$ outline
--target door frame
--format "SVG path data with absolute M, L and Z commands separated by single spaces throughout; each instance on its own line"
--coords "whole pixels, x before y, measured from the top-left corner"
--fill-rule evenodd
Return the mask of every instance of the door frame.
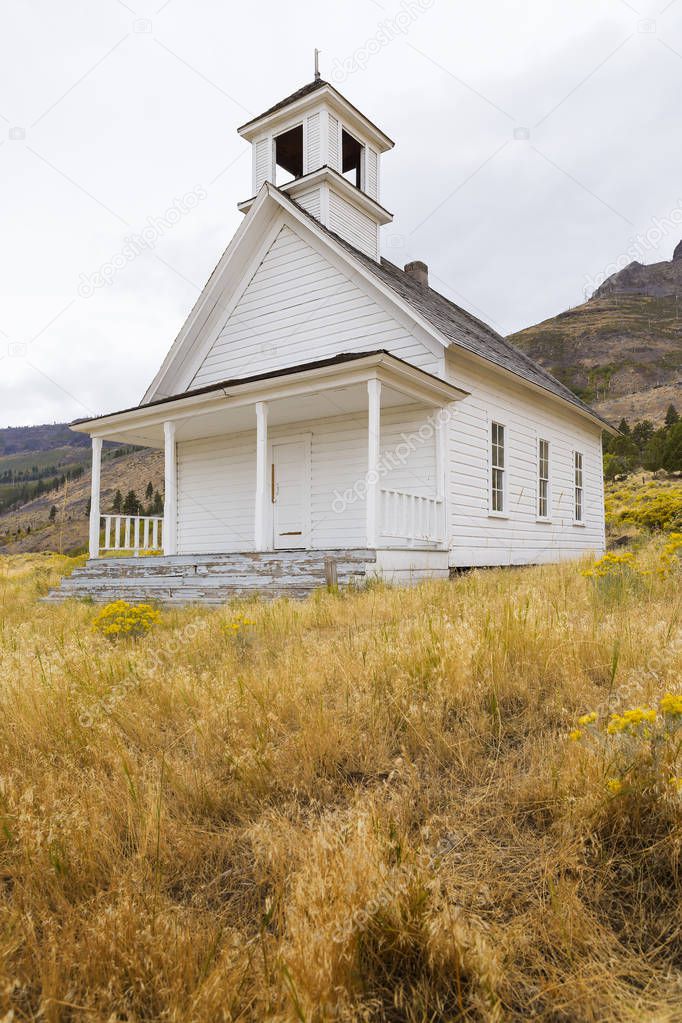
M 268 448 L 268 466 L 269 472 L 268 487 L 270 491 L 269 507 L 270 511 L 270 525 L 269 529 L 272 550 L 283 550 L 289 548 L 276 546 L 275 527 L 275 509 L 272 497 L 272 477 L 274 461 L 274 449 L 279 445 L 290 443 L 304 443 L 304 497 L 305 505 L 303 531 L 301 549 L 310 549 L 311 545 L 312 525 L 312 460 L 311 452 L 312 442 L 312 432 L 303 432 L 303 433 L 275 435 L 269 439 Z

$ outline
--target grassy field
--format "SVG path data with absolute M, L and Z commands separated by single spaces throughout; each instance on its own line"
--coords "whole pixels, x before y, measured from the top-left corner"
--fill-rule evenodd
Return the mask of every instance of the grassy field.
M 660 570 L 662 541 L 654 540 L 603 578 L 585 578 L 586 564 L 476 572 L 409 590 L 374 587 L 351 595 L 321 594 L 301 603 L 243 604 L 218 610 L 166 611 L 145 637 L 109 639 L 92 629 L 98 609 L 86 604 L 43 606 L 37 599 L 74 562 L 51 554 L 2 558 L 0 571 L 0 1019 L 7 1021 L 359 1021 L 678 1021 L 682 1019 L 681 796 L 669 777 L 674 738 L 651 738 L 660 724 L 631 724 L 614 736 L 599 730 L 610 714 L 640 705 L 655 708 L 663 694 L 681 691 L 682 623 L 679 569 Z M 578 736 L 575 722 L 588 710 L 598 715 Z M 674 711 L 655 720 L 672 727 Z

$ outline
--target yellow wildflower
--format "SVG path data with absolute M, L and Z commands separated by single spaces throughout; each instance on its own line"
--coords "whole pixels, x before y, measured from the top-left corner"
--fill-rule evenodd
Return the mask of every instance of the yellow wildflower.
M 660 710 L 666 715 L 672 717 L 682 717 L 682 694 L 675 694 L 667 693 L 660 699 Z
M 585 726 L 591 724 L 597 720 L 597 712 L 591 712 L 581 716 L 578 720 L 578 724 L 581 726 Z
M 623 782 L 616 778 L 612 778 L 607 781 L 607 786 L 609 790 L 613 795 L 617 795 L 622 791 L 623 787 Z
M 582 730 L 576 729 L 569 733 L 569 739 L 574 742 L 580 740 L 582 736 Z

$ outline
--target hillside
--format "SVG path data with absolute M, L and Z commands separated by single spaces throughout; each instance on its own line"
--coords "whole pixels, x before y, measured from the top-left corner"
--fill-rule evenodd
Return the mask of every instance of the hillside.
M 673 260 L 647 265 L 635 262 L 607 279 L 587 302 L 510 336 L 510 341 L 531 356 L 612 421 L 650 419 L 659 425 L 670 403 L 682 406 L 682 308 L 677 297 L 682 298 L 682 246 L 677 246 Z
M 67 481 L 56 490 L 51 490 L 23 504 L 17 509 L 0 514 L 0 554 L 47 551 L 70 552 L 86 548 L 88 536 L 88 518 L 87 514 L 91 485 L 88 448 L 87 453 L 87 467 L 78 478 Z M 110 511 L 116 490 L 125 495 L 132 489 L 143 500 L 148 482 L 163 495 L 163 453 L 156 451 L 142 449 L 111 458 L 112 452 L 106 452 L 102 463 L 101 486 L 101 507 L 103 511 Z M 50 522 L 50 511 L 53 506 L 57 509 L 56 521 Z M 59 448 L 52 452 L 45 452 L 45 458 L 58 457 Z M 0 458 L 0 473 L 7 460 Z

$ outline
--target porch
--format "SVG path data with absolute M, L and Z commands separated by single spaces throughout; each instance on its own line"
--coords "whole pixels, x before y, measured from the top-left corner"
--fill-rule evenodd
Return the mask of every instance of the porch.
M 364 562 L 395 564 L 400 573 L 421 562 L 398 553 L 447 551 L 447 442 L 452 404 L 466 393 L 386 352 L 342 356 L 280 372 L 220 384 L 73 426 L 92 436 L 92 484 L 89 562 L 121 560 L 119 573 L 138 577 L 134 561 L 145 555 L 144 573 L 161 578 L 172 559 L 238 556 L 284 552 L 301 552 L 394 551 L 398 559 L 364 558 Z M 102 444 L 106 440 L 164 450 L 165 494 L 163 517 L 111 514 L 100 509 L 99 482 Z

